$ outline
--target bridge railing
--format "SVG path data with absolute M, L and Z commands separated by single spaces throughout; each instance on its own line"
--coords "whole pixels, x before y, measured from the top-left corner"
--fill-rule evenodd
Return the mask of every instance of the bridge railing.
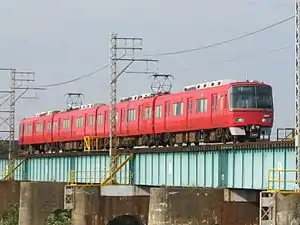
M 268 172 L 268 180 L 267 191 L 269 192 L 290 193 L 300 193 L 299 184 L 300 186 L 300 180 L 297 180 L 296 176 L 297 172 L 300 172 L 299 170 L 293 169 L 279 169 L 275 168 L 273 169 L 269 169 Z
M 107 180 L 111 175 L 111 171 L 109 170 L 72 170 L 70 171 L 69 172 L 68 181 L 68 185 L 71 186 L 102 186 L 106 179 Z M 132 174 L 128 171 L 119 171 L 117 175 L 117 180 L 120 181 L 120 180 L 126 184 L 131 184 L 132 176 Z
M 295 129 L 293 128 L 277 128 L 277 141 L 293 141 L 295 136 Z

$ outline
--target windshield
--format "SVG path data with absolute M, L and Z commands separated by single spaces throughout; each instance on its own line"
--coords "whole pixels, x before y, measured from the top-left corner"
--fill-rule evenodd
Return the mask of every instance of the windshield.
M 272 90 L 270 87 L 266 86 L 235 86 L 230 89 L 230 107 L 233 108 L 252 108 L 269 109 L 273 109 Z

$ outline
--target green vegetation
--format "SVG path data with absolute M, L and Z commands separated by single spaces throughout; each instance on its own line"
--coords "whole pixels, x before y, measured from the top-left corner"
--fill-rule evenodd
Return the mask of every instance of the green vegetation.
M 19 204 L 17 203 L 13 203 L 8 206 L 8 208 L 0 220 L 0 225 L 18 225 L 19 217 Z M 70 216 L 68 212 L 60 210 L 58 210 L 51 214 L 50 214 L 46 220 L 46 221 L 45 225 L 71 225 L 70 218 Z
M 47 219 L 45 224 L 48 225 L 71 225 L 70 217 L 69 213 L 65 211 L 61 211 L 59 210 L 49 215 Z
M 9 205 L 8 208 L 0 220 L 0 225 L 18 225 L 19 217 L 19 204 L 17 203 L 13 203 Z

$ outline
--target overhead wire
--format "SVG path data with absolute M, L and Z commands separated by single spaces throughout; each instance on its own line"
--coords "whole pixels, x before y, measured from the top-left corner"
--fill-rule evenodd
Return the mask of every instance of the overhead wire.
M 101 71 L 109 66 L 109 64 L 106 64 L 99 68 L 94 71 L 87 74 L 82 75 L 76 78 L 75 78 L 65 81 L 57 83 L 47 84 L 42 85 L 38 85 L 38 87 L 50 87 L 59 86 L 75 82 L 82 79 L 89 77 Z
M 287 18 L 267 26 L 251 32 L 226 40 L 204 46 L 202 46 L 195 48 L 182 50 L 171 52 L 160 53 L 156 54 L 152 54 L 144 55 L 145 56 L 164 56 L 175 55 L 193 52 L 202 50 L 206 49 L 211 48 L 225 44 L 236 41 L 243 38 L 254 35 L 258 33 L 262 32 L 279 25 L 284 23 L 294 18 L 296 16 L 291 16 Z
M 227 59 L 219 60 L 211 62 L 212 63 L 227 63 L 239 60 L 243 58 L 243 56 L 238 56 L 230 58 Z M 264 53 L 269 53 L 281 51 L 287 49 L 288 49 L 294 46 L 295 45 L 291 44 L 289 45 L 277 48 L 269 49 L 263 52 Z M 175 70 L 171 73 L 177 73 L 182 72 L 189 71 L 194 69 L 194 67 L 187 67 L 189 68 L 184 68 L 176 70 Z M 258 53 L 254 53 L 253 55 L 262 54 L 262 52 Z M 250 55 L 252 55 L 251 53 Z
M 269 29 L 284 23 L 294 18 L 296 16 L 291 16 L 287 18 L 267 26 L 259 29 L 239 36 L 226 40 L 222 41 L 212 44 L 196 48 L 177 51 L 154 54 L 148 54 L 143 56 L 166 56 L 182 54 L 192 52 L 198 51 L 206 49 L 215 47 L 232 42 L 242 39 L 246 37 L 251 36 Z M 45 87 L 43 88 L 50 87 L 59 86 L 75 82 L 82 79 L 89 77 L 101 71 L 107 67 L 109 66 L 109 64 L 105 64 L 96 70 L 87 74 L 82 75 L 76 78 L 61 82 L 49 84 L 37 85 L 40 87 Z

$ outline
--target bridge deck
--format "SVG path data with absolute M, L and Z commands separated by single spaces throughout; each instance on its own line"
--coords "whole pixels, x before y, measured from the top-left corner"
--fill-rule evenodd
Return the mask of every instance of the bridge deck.
M 289 169 L 295 169 L 295 156 L 293 143 L 289 142 L 269 142 L 262 144 L 247 144 L 220 146 L 207 146 L 203 147 L 197 146 L 187 148 L 183 147 L 174 149 L 167 148 L 147 149 L 137 149 L 133 150 L 134 156 L 121 170 L 117 176 L 118 183 L 127 184 L 158 186 L 162 185 L 188 187 L 196 186 L 201 187 L 224 187 L 233 188 L 268 189 L 268 169 L 274 168 Z M 35 156 L 31 157 L 17 169 L 14 175 L 14 180 L 46 181 L 67 182 L 70 180 L 70 176 L 78 182 L 83 183 L 102 183 L 109 173 L 109 157 L 107 152 L 97 153 L 71 154 L 65 155 L 50 155 Z M 8 162 L 7 159 L 0 159 L 0 181 L 4 177 L 7 171 Z M 282 176 L 286 179 L 293 180 L 295 175 L 292 173 L 283 172 Z M 281 183 L 280 185 L 281 189 L 294 189 L 293 184 Z M 16 159 L 16 164 L 22 159 Z

